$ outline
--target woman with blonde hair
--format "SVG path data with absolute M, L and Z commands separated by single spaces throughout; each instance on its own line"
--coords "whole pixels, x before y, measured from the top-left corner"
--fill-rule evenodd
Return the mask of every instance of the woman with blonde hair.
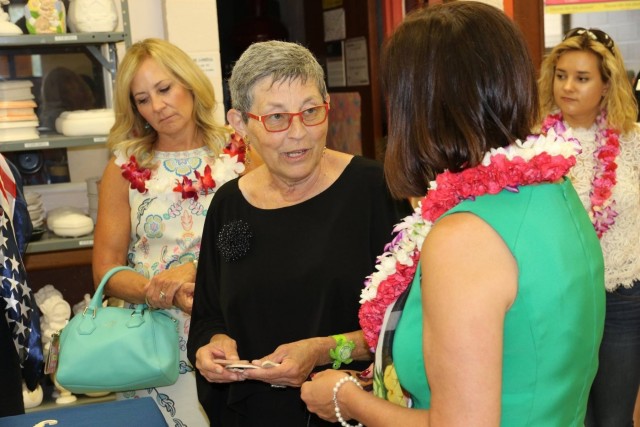
M 142 166 L 149 166 L 151 148 L 157 139 L 157 133 L 139 112 L 136 103 L 131 100 L 131 85 L 136 76 L 141 65 L 148 59 L 153 59 L 164 69 L 183 87 L 193 94 L 193 123 L 198 136 L 206 146 L 210 148 L 214 154 L 220 154 L 229 140 L 230 129 L 217 122 L 214 116 L 216 105 L 212 83 L 187 54 L 174 45 L 159 39 L 147 39 L 130 47 L 118 70 L 117 84 L 114 90 L 114 107 L 118 115 L 109 137 L 109 145 L 111 149 L 131 150 Z
M 606 316 L 604 333 L 599 355 L 599 368 L 591 390 L 585 426 L 632 426 L 634 406 L 640 383 L 640 284 L 640 140 L 640 128 L 636 123 L 638 107 L 629 82 L 621 53 L 610 36 L 599 29 L 574 28 L 567 33 L 562 42 L 555 47 L 543 62 L 539 81 L 543 132 L 552 128 L 561 132 L 565 131 L 579 142 L 582 150 L 570 173 L 570 177 L 588 213 L 601 242 L 605 262 Z
M 107 282 L 106 293 L 130 303 L 145 303 L 154 308 L 168 310 L 180 323 L 180 373 L 178 381 L 173 386 L 126 392 L 118 397 L 131 398 L 151 395 L 160 408 L 168 424 L 195 427 L 208 425 L 208 421 L 198 405 L 194 369 L 186 359 L 186 342 L 189 329 L 197 261 L 199 257 L 204 221 L 213 195 L 222 184 L 238 176 L 243 170 L 244 150 L 240 140 L 229 143 L 230 131 L 214 119 L 215 100 L 213 88 L 207 77 L 186 53 L 168 42 L 156 39 L 147 39 L 133 45 L 122 60 L 116 81 L 114 105 L 116 120 L 109 136 L 108 146 L 114 153 L 103 174 L 99 189 L 99 204 L 93 251 L 93 275 L 96 284 L 114 266 L 128 265 L 136 271 L 120 271 Z

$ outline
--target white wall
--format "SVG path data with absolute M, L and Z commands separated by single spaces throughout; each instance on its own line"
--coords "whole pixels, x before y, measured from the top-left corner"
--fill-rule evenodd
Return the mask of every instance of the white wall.
M 163 0 L 129 0 L 128 5 L 131 37 L 132 43 L 149 37 L 164 38 L 164 19 Z
M 622 11 L 571 14 L 571 27 L 599 28 L 611 36 L 620 50 L 625 61 L 625 65 L 628 70 L 632 70 L 634 75 L 640 70 L 640 10 L 626 10 Z
M 215 0 L 164 0 L 164 30 L 165 38 L 182 49 L 194 59 L 201 67 L 213 84 L 217 104 L 215 112 L 219 123 L 225 123 L 225 114 L 223 102 L 222 75 L 217 18 L 217 8 Z
M 477 1 L 491 5 L 498 8 L 502 10 L 504 10 L 504 4 L 503 0 L 477 0 Z
M 562 24 L 562 14 L 544 14 L 544 24 L 545 48 L 550 49 L 561 42 L 563 37 Z
M 216 116 L 220 124 L 225 122 L 225 114 L 222 93 L 222 76 L 218 33 L 216 0 L 128 0 L 131 39 L 132 43 L 149 37 L 153 37 L 165 39 L 177 45 L 198 62 L 212 82 L 217 101 Z

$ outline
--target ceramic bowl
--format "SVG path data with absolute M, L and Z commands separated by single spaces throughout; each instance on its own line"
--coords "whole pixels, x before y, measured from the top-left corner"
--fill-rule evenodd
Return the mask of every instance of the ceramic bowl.
M 34 227 L 31 235 L 30 242 L 32 242 L 40 240 L 45 233 L 46 231 L 47 230 L 43 227 Z

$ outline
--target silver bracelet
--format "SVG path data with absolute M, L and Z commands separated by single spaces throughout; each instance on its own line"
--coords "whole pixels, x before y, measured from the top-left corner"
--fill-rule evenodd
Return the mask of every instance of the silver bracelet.
M 341 426 L 346 427 L 363 427 L 362 422 L 354 425 L 350 424 L 344 420 L 340 411 L 337 398 L 337 394 L 341 386 L 347 382 L 352 382 L 356 385 L 362 390 L 363 388 L 359 381 L 355 378 L 351 376 L 346 376 L 337 381 L 333 389 L 333 396 L 334 408 L 337 419 Z

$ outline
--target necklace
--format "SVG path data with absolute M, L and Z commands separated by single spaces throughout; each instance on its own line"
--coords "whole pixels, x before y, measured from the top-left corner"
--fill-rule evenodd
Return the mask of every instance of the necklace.
M 613 225 L 618 214 L 615 208 L 615 201 L 612 197 L 613 188 L 616 183 L 616 158 L 620 152 L 619 131 L 607 127 L 606 113 L 603 109 L 596 119 L 597 129 L 595 133 L 595 141 L 596 149 L 593 154 L 595 162 L 594 172 L 589 197 L 591 205 L 588 212 L 597 234 L 600 239 Z M 566 130 L 561 113 L 548 115 L 543 122 L 542 133 L 546 133 L 550 128 L 554 128 L 557 134 L 563 134 Z
M 504 148 L 493 149 L 486 153 L 481 164 L 457 173 L 445 171 L 437 176 L 435 181 L 430 183 L 429 190 L 413 213 L 394 228 L 395 237 L 385 248 L 385 252 L 377 258 L 376 271 L 365 279 L 365 287 L 361 293 L 359 319 L 369 348 L 373 352 L 376 347 L 386 310 L 410 284 L 415 274 L 423 242 L 435 221 L 444 213 L 464 200 L 473 200 L 477 197 L 487 194 L 496 194 L 505 189 L 509 191 L 517 192 L 520 186 L 556 181 L 565 175 L 575 163 L 575 156 L 578 148 L 575 141 L 556 134 L 552 127 L 545 135 L 531 136 L 524 142 L 518 141 Z
M 198 200 L 199 195 L 213 193 L 215 188 L 236 177 L 244 171 L 245 144 L 243 140 L 232 133 L 231 140 L 213 163 L 213 169 L 208 163 L 202 171 L 194 170 L 195 180 L 190 179 L 187 175 L 182 175 L 182 180 L 175 179 L 175 183 L 165 182 L 159 182 L 149 183 L 152 178 L 152 171 L 147 168 L 143 168 L 138 165 L 135 155 L 130 156 L 129 161 L 121 165 L 122 176 L 130 182 L 130 188 L 134 189 L 143 194 L 150 192 L 159 193 L 165 192 L 171 185 L 175 185 L 171 190 L 176 193 L 180 193 L 183 199 L 191 199 Z

